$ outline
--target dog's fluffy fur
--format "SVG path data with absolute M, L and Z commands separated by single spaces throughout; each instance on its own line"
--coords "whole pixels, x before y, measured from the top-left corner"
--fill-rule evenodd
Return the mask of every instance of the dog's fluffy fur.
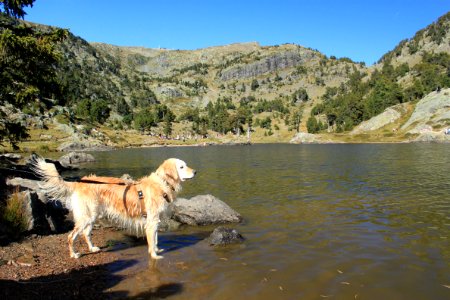
M 159 259 L 157 243 L 157 230 L 160 212 L 165 208 L 165 202 L 172 202 L 176 197 L 177 192 L 181 191 L 181 182 L 194 177 L 196 171 L 188 167 L 184 161 L 173 158 L 164 161 L 155 172 L 134 182 L 125 181 L 119 178 L 109 177 L 100 177 L 93 175 L 82 178 L 80 182 L 70 182 L 64 181 L 57 171 L 54 164 L 46 163 L 44 159 L 36 157 L 33 163 L 33 168 L 43 179 L 41 186 L 49 198 L 62 201 L 73 213 L 75 224 L 74 228 L 68 237 L 70 257 L 77 258 L 81 255 L 74 250 L 74 242 L 80 233 L 83 233 L 90 252 L 97 252 L 101 249 L 93 245 L 90 236 L 95 219 L 101 214 L 119 222 L 123 226 L 136 229 L 145 228 L 148 245 L 148 252 L 152 258 Z M 142 198 L 138 196 L 142 191 Z

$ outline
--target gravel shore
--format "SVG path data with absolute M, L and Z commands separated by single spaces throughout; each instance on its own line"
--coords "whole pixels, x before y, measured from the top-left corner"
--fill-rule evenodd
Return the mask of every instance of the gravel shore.
M 78 259 L 69 258 L 67 242 L 67 233 L 47 236 L 30 236 L 19 243 L 15 242 L 0 248 L 0 299 L 104 299 L 121 296 L 108 294 L 108 288 L 114 285 L 120 279 L 111 274 L 111 268 L 124 262 L 118 261 L 118 256 L 111 246 L 117 242 L 113 239 L 119 235 L 114 229 L 107 228 L 94 230 L 92 235 L 93 243 L 102 248 L 101 252 L 92 254 L 88 253 L 87 247 L 82 237 L 77 241 L 76 247 L 83 255 Z

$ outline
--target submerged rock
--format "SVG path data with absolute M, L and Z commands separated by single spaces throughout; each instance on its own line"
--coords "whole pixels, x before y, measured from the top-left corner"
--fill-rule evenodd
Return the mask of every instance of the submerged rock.
M 207 240 L 210 246 L 228 245 L 229 244 L 240 243 L 244 241 L 245 240 L 243 236 L 235 229 L 228 228 L 224 227 L 220 226 L 222 227 L 217 227 L 212 233 Z
M 212 195 L 199 195 L 190 199 L 180 198 L 176 199 L 172 204 L 173 215 L 172 218 L 178 222 L 189 225 L 200 225 L 219 224 L 235 222 L 240 222 L 243 218 L 235 211 L 225 203 Z

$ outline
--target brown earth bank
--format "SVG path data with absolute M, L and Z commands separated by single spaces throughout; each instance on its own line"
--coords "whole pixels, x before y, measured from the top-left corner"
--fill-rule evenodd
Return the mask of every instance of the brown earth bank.
M 12 243 L 0 248 L 0 299 L 94 299 L 127 298 L 126 291 L 122 294 L 119 292 L 109 293 L 108 288 L 113 286 L 121 280 L 120 276 L 114 275 L 112 271 L 127 267 L 134 263 L 133 261 L 121 261 L 116 251 L 118 244 L 123 243 L 116 240 L 124 235 L 113 228 L 101 228 L 93 231 L 92 238 L 94 243 L 103 250 L 98 253 L 89 253 L 86 245 L 82 239 L 77 240 L 76 248 L 83 254 L 79 259 L 70 258 L 67 243 L 67 233 L 44 236 L 32 235 L 19 242 Z

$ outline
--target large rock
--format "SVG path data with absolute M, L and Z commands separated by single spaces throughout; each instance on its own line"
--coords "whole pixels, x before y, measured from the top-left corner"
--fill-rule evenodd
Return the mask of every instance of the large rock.
M 211 195 L 199 195 L 190 199 L 178 198 L 172 204 L 172 208 L 173 214 L 171 218 L 183 224 L 192 225 L 199 225 L 220 224 L 234 222 L 239 222 L 243 219 L 239 214 L 222 201 Z
M 43 194 L 39 186 L 39 181 L 37 180 L 28 179 L 19 177 L 14 177 L 16 178 L 9 178 L 6 180 L 6 184 L 14 189 L 16 189 L 20 191 L 28 190 L 32 190 L 42 195 L 42 199 L 46 198 L 44 192 Z
M 95 162 L 95 159 L 93 155 L 87 153 L 81 152 L 71 152 L 67 154 L 58 159 L 62 166 L 67 167 L 73 167 L 80 163 L 93 162 Z
M 224 227 L 220 226 L 222 227 L 217 227 L 212 233 L 207 240 L 209 244 L 209 245 L 214 246 L 226 245 L 230 244 L 239 243 L 243 242 L 244 240 L 243 236 L 236 230 L 234 229 Z
M 70 229 L 73 222 L 67 218 L 69 211 L 64 207 L 60 201 L 49 201 L 45 194 L 41 189 L 39 185 L 39 181 L 21 178 L 11 178 L 6 181 L 7 186 L 18 194 L 23 201 L 23 206 L 26 213 L 25 216 L 29 225 L 27 230 L 40 234 L 45 234 L 51 231 L 56 232 L 64 232 Z
M 319 134 L 313 134 L 302 132 L 298 132 L 290 141 L 290 143 L 299 144 L 320 144 L 337 143 L 330 140 L 327 140 L 323 138 L 324 137 Z
M 19 154 L 13 153 L 7 153 L 5 154 L 0 154 L 0 160 L 6 160 L 10 162 L 17 163 L 23 157 Z
M 165 204 L 166 206 L 162 213 L 161 211 L 160 218 L 160 224 L 159 222 L 158 230 L 164 232 L 177 230 L 181 225 L 181 223 L 173 219 L 174 215 L 173 208 L 173 204 Z
M 46 205 L 39 198 L 36 192 L 32 191 L 25 191 L 17 194 L 18 199 L 22 200 L 22 204 L 24 209 L 24 213 L 23 217 L 25 218 L 28 225 L 28 231 L 40 234 L 48 234 L 50 231 L 50 226 L 46 218 Z
M 442 132 L 439 132 L 427 131 L 421 133 L 415 138 L 411 141 L 416 142 L 423 142 L 442 143 L 450 143 L 450 135 L 446 135 Z
M 159 94 L 164 96 L 168 98 L 177 98 L 182 97 L 184 96 L 183 92 L 176 88 L 177 87 L 167 86 L 162 86 L 164 87 L 160 87 L 156 88 L 156 92 Z
M 446 126 L 448 121 L 450 118 L 450 89 L 446 89 L 439 92 L 433 92 L 424 97 L 423 99 L 418 102 L 413 113 L 409 119 L 401 128 L 411 134 L 419 134 L 423 133 L 423 127 L 426 125 L 431 125 L 434 127 L 441 127 Z
M 63 152 L 84 151 L 107 151 L 112 150 L 112 147 L 108 146 L 96 141 L 83 141 L 79 140 L 81 141 L 69 141 L 64 143 L 59 146 L 57 150 Z
M 376 130 L 396 121 L 404 114 L 407 112 L 406 105 L 404 104 L 399 104 L 388 108 L 382 113 L 368 120 L 363 122 L 356 127 L 352 130 L 351 134 L 358 134 Z

